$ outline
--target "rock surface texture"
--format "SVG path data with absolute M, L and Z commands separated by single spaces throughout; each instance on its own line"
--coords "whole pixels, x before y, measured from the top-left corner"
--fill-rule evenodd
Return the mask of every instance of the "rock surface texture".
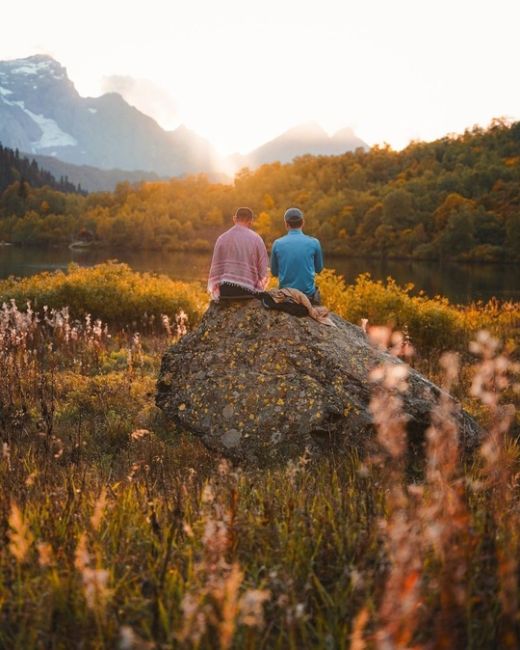
M 259 301 L 251 300 L 246 302 L 212 303 L 198 328 L 184 337 L 164 354 L 157 389 L 156 404 L 182 428 L 199 435 L 207 446 L 233 458 L 261 465 L 275 461 L 285 461 L 302 455 L 308 447 L 312 450 L 348 447 L 360 448 L 374 435 L 369 403 L 371 394 L 370 371 L 381 363 L 402 364 L 400 360 L 373 346 L 361 329 L 334 315 L 335 328 L 324 326 L 307 317 L 299 318 L 281 312 L 265 310 Z M 420 440 L 429 424 L 431 410 L 437 401 L 440 389 L 414 370 L 410 370 L 408 390 L 404 396 L 408 433 L 413 440 Z M 461 409 L 458 415 L 464 448 L 471 449 L 479 442 L 479 426 Z

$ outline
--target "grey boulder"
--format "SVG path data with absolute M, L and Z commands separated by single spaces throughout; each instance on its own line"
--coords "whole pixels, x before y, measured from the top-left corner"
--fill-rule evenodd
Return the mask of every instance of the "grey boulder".
M 164 354 L 157 386 L 156 404 L 183 429 L 200 436 L 207 446 L 231 458 L 260 465 L 286 461 L 301 456 L 306 450 L 319 451 L 351 447 L 362 449 L 374 433 L 369 405 L 372 389 L 369 376 L 372 369 L 382 364 L 403 364 L 400 360 L 372 345 L 362 329 L 332 314 L 336 328 L 322 325 L 308 317 L 297 318 L 282 312 L 266 310 L 257 299 L 210 305 L 198 328 L 185 336 Z M 411 368 L 404 400 L 409 438 L 415 445 L 422 440 L 441 390 Z M 481 431 L 474 420 L 461 409 L 456 408 L 462 447 L 469 450 L 478 444 Z

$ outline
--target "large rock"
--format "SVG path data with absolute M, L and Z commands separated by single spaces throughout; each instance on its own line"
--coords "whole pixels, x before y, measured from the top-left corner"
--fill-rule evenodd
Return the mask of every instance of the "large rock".
M 199 435 L 207 446 L 234 458 L 261 464 L 274 460 L 281 461 L 301 455 L 308 446 L 312 449 L 328 447 L 332 444 L 361 447 L 373 433 L 369 405 L 371 386 L 368 377 L 371 370 L 382 363 L 401 364 L 400 360 L 373 346 L 360 328 L 332 315 L 336 328 L 324 326 L 307 317 L 299 318 L 280 312 L 267 310 L 256 300 L 210 305 L 199 327 L 167 351 L 164 355 L 157 387 L 156 404 L 184 429 Z M 409 376 L 409 389 L 405 396 L 405 409 L 409 417 L 408 430 L 414 440 L 420 439 L 429 423 L 431 410 L 441 390 L 412 369 Z M 461 411 L 459 416 L 463 445 L 469 449 L 479 441 L 479 427 L 469 416 Z

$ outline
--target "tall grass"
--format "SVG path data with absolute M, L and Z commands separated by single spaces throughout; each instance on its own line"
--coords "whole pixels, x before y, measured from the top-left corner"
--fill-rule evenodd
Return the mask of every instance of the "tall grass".
M 262 471 L 233 467 L 208 453 L 196 440 L 175 429 L 154 406 L 155 381 L 162 351 L 186 331 L 185 318 L 160 318 L 148 333 L 85 315 L 80 318 L 64 306 L 36 311 L 6 304 L 0 313 L 0 431 L 3 443 L 0 461 L 0 648 L 354 648 L 515 648 L 518 643 L 519 458 L 517 442 L 511 433 L 518 390 L 518 365 L 491 334 L 479 334 L 472 346 L 472 367 L 459 368 L 461 357 L 444 356 L 438 364 L 443 385 L 479 409 L 488 430 L 480 449 L 471 460 L 460 456 L 451 400 L 440 400 L 427 433 L 424 468 L 409 469 L 401 398 L 407 387 L 407 373 L 384 367 L 374 370 L 372 409 L 378 432 L 370 454 L 352 449 L 316 459 L 306 454 L 285 466 Z M 403 340 L 395 336 L 378 329 L 382 344 Z M 367 292 L 367 315 L 376 323 Z M 514 337 L 501 320 L 504 336 Z

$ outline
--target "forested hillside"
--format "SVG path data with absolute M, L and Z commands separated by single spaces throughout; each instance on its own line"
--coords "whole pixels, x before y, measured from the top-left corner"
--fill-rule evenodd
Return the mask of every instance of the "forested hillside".
M 34 159 L 31 160 L 26 157 L 21 156 L 18 151 L 3 147 L 0 142 L 0 193 L 15 182 L 19 182 L 23 181 L 33 187 L 42 187 L 46 185 L 62 192 L 72 192 L 81 191 L 81 189 L 70 183 L 66 177 L 61 177 L 59 181 L 50 173 L 40 168 Z M 24 194 L 23 182 L 21 193 Z
M 255 171 L 241 170 L 233 185 L 211 183 L 203 175 L 133 186 L 122 184 L 112 193 L 100 193 L 72 199 L 63 194 L 33 188 L 23 197 L 16 182 L 6 189 L 0 199 L 0 238 L 22 243 L 67 241 L 83 228 L 92 231 L 100 245 L 154 249 L 210 249 L 217 234 L 230 224 L 230 216 L 237 205 L 249 205 L 257 212 L 256 228 L 268 244 L 283 232 L 283 212 L 290 205 L 300 206 L 306 214 L 306 231 L 320 238 L 326 250 L 337 254 L 485 261 L 520 261 L 520 122 L 510 124 L 496 119 L 488 129 L 475 128 L 457 136 L 449 136 L 430 143 L 413 143 L 401 152 L 377 146 L 368 151 L 361 149 L 338 156 L 303 156 L 288 164 L 267 164 Z

